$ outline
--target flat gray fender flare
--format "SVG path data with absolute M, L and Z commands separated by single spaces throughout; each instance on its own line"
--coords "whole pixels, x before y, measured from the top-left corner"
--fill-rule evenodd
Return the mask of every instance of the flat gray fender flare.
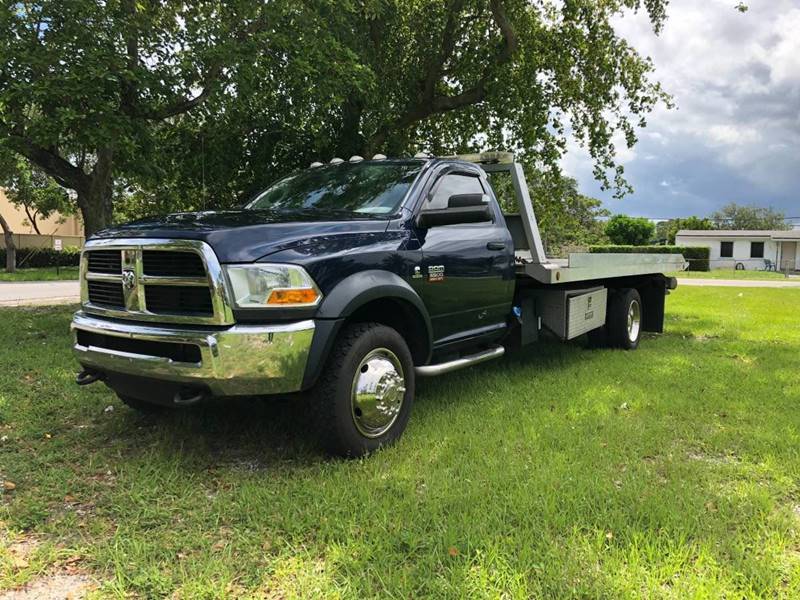
M 422 300 L 409 284 L 399 276 L 388 271 L 376 270 L 367 270 L 348 276 L 336 285 L 324 298 L 315 315 L 316 330 L 309 354 L 303 381 L 303 389 L 308 389 L 316 382 L 335 339 L 345 319 L 361 307 L 374 300 L 394 298 L 406 301 L 416 308 L 424 322 L 428 338 L 427 345 L 429 352 L 432 347 L 432 330 L 430 317 Z

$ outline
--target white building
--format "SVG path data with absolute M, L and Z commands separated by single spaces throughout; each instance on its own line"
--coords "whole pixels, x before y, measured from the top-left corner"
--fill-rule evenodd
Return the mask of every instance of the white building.
M 736 268 L 739 263 L 747 270 L 764 270 L 770 263 L 782 271 L 800 271 L 800 230 L 795 229 L 782 231 L 713 230 L 709 231 L 693 230 L 680 230 L 676 237 L 676 246 L 704 246 L 710 248 L 710 260 L 711 268 Z

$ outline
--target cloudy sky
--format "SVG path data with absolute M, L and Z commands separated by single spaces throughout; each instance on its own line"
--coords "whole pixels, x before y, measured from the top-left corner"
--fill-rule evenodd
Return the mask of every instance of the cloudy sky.
M 749 11 L 743 14 L 735 9 L 736 0 L 671 0 L 668 20 L 662 34 L 656 38 L 643 15 L 627 16 L 618 23 L 618 31 L 641 52 L 655 60 L 656 76 L 674 97 L 678 109 L 659 109 L 649 117 L 647 129 L 641 131 L 639 143 L 631 150 L 623 149 L 619 157 L 636 192 L 616 201 L 593 180 L 588 155 L 576 146 L 564 162 L 565 171 L 579 179 L 582 192 L 603 199 L 611 211 L 655 218 L 695 215 L 705 216 L 729 201 L 770 206 L 781 209 L 789 217 L 800 217 L 800 0 L 748 0 Z

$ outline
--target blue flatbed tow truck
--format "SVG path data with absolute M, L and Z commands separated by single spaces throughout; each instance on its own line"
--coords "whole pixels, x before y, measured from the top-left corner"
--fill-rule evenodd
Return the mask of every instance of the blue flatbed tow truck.
M 459 157 L 360 158 L 319 163 L 280 180 L 239 210 L 181 213 L 138 221 L 100 232 L 87 242 L 81 258 L 81 308 L 73 318 L 74 352 L 82 368 L 76 379 L 82 385 L 103 380 L 127 405 L 142 411 L 189 406 L 214 397 L 283 395 L 301 392 L 310 397 L 308 416 L 321 443 L 333 454 L 358 457 L 399 439 L 410 417 L 417 377 L 439 375 L 502 356 L 507 350 L 530 347 L 546 332 L 566 341 L 586 334 L 593 345 L 635 350 L 643 331 L 661 332 L 664 324 L 664 298 L 677 282 L 664 274 L 684 268 L 683 256 L 660 254 L 572 254 L 566 261 L 546 258 L 521 166 L 506 152 Z M 510 177 L 519 212 L 503 214 L 489 177 Z

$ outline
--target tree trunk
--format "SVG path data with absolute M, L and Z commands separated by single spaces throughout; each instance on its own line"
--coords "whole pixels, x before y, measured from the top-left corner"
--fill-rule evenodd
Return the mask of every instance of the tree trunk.
M 34 230 L 37 235 L 41 235 L 41 232 L 38 226 L 37 219 L 37 211 L 35 210 L 31 213 L 30 207 L 25 203 L 24 209 L 30 223 Z
M 365 152 L 366 148 L 365 140 L 360 130 L 363 110 L 363 102 L 359 99 L 352 96 L 344 102 L 342 109 L 342 125 L 339 132 L 338 139 L 334 153 L 345 160 L 354 155 L 361 155 Z M 363 156 L 369 160 L 370 156 Z
M 9 274 L 15 272 L 16 268 L 16 248 L 13 237 L 13 233 L 8 225 L 7 221 L 0 214 L 0 227 L 2 227 L 5 242 L 6 252 L 6 270 Z
M 98 189 L 93 186 L 88 189 L 77 191 L 77 200 L 83 220 L 85 237 L 88 238 L 97 232 L 108 227 L 112 224 L 113 216 L 113 210 L 111 194 L 109 190 Z
M 83 218 L 84 230 L 86 238 L 101 230 L 111 226 L 113 219 L 113 201 L 112 151 L 109 147 L 98 151 L 97 163 L 91 173 L 86 184 L 76 189 L 77 195 L 77 202 Z

